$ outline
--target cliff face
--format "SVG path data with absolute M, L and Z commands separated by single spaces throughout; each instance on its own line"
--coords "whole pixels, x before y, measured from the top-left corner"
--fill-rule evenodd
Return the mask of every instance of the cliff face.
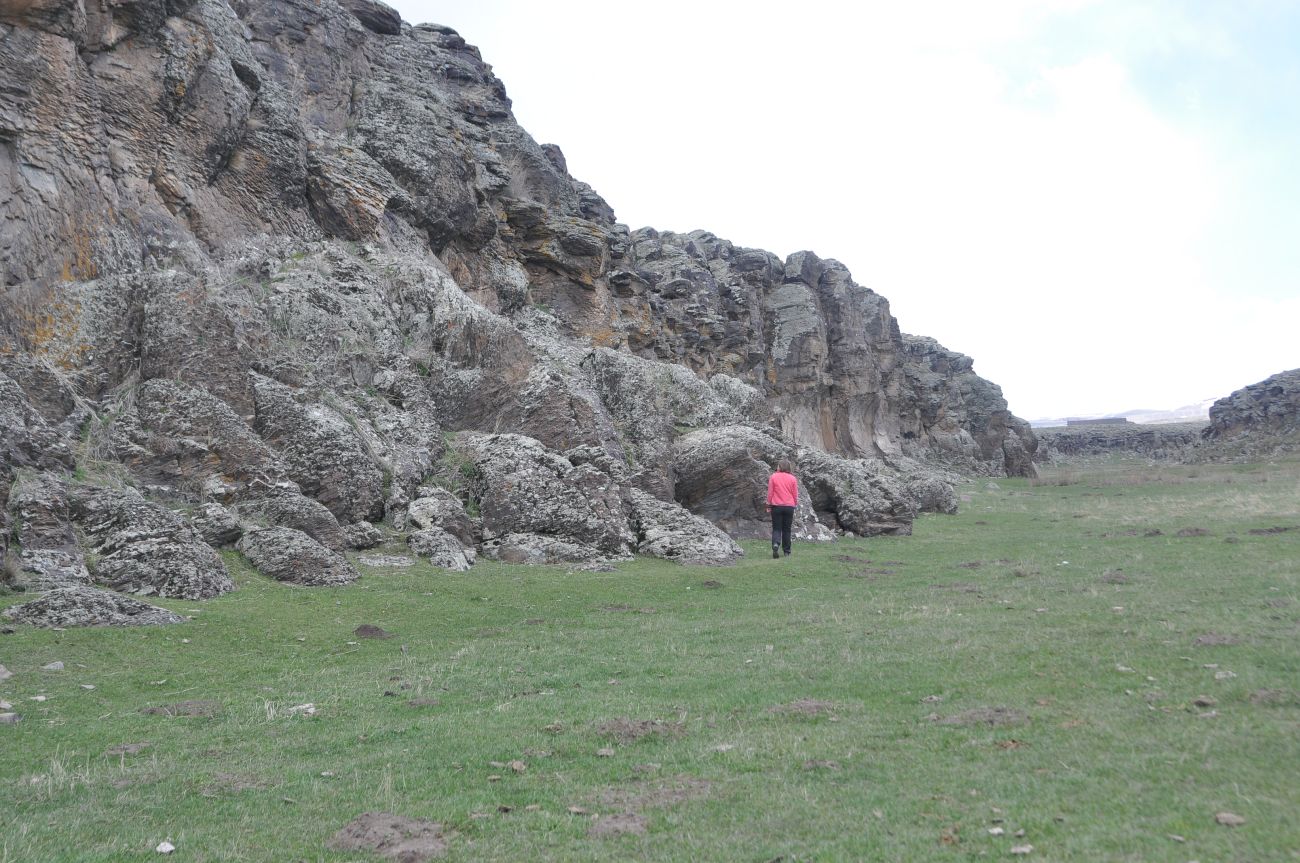
M 136 479 L 162 492 L 235 502 L 285 483 L 343 523 L 403 515 L 439 462 L 452 430 L 523 433 L 556 454 L 590 447 L 628 469 L 619 482 L 671 503 L 677 485 L 673 441 L 693 429 L 746 425 L 785 447 L 823 450 L 885 475 L 921 471 L 908 456 L 980 473 L 1031 473 L 1032 433 L 1009 413 L 998 389 L 970 373 L 969 360 L 902 336 L 884 298 L 854 283 L 844 266 L 803 251 L 783 260 L 700 232 L 683 235 L 628 230 L 594 190 L 570 176 L 559 148 L 537 144 L 514 122 L 503 86 L 473 47 L 447 27 L 407 24 L 375 0 L 107 0 L 28 0 L 0 8 L 0 260 L 3 268 L 0 369 L 16 388 L 14 411 L 34 412 L 67 446 L 87 437 L 83 420 L 94 414 L 95 458 L 126 465 Z M 910 519 L 905 505 L 888 521 L 901 526 Z

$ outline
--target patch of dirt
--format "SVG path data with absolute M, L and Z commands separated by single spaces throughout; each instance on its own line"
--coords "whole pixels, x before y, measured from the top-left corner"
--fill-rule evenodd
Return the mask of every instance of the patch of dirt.
M 363 624 L 354 629 L 353 634 L 360 638 L 377 639 L 387 639 L 393 637 L 393 634 L 376 625 L 368 624 Z
M 768 707 L 768 713 L 815 717 L 823 715 L 830 715 L 840 706 L 832 702 L 813 699 L 799 699 L 785 704 Z
M 541 625 L 545 623 L 545 619 L 541 618 L 529 618 L 524 621 L 524 625 Z
M 1214 646 L 1229 646 L 1241 643 L 1241 639 L 1235 636 L 1216 633 L 1211 632 L 1197 637 L 1192 644 L 1197 647 Z
M 870 563 L 871 559 L 845 554 L 838 554 L 831 557 L 833 561 L 845 563 Z
M 702 583 L 702 587 L 706 589 L 717 589 L 724 587 L 723 583 L 717 580 L 711 579 Z
M 1271 608 L 1283 608 L 1292 604 L 1292 600 L 1288 597 L 1280 597 L 1278 598 L 1272 598 L 1265 601 L 1265 606 Z
M 1106 570 L 1101 577 L 1101 582 L 1107 584 L 1116 584 L 1120 585 L 1129 583 L 1128 577 L 1123 573 L 1122 569 L 1116 569 L 1114 570 Z
M 977 569 L 983 566 L 984 561 L 969 561 L 958 563 L 956 567 L 964 569 Z
M 840 769 L 840 765 L 837 761 L 820 759 L 814 759 L 803 762 L 802 767 L 805 770 L 836 770 Z
M 939 725 L 960 726 L 973 726 L 977 725 L 1002 726 L 1018 724 L 1027 721 L 1027 716 L 1023 711 L 1006 707 L 997 706 L 975 708 L 945 717 L 941 717 L 935 720 Z
M 588 831 L 588 836 L 594 838 L 607 838 L 625 835 L 645 835 L 648 829 L 648 820 L 643 816 L 632 813 L 621 813 L 619 814 L 601 816 L 594 820 Z
M 1293 702 L 1300 702 L 1300 694 L 1280 689 L 1260 689 L 1252 692 L 1248 697 L 1249 702 L 1255 706 L 1285 704 Z
M 1149 529 L 1143 532 L 1142 536 L 1146 538 L 1150 538 L 1164 536 L 1163 531 L 1157 528 L 1158 529 Z
M 140 712 L 147 715 L 152 715 L 194 717 L 211 717 L 221 712 L 223 708 L 220 702 L 209 700 L 187 700 L 172 704 L 143 708 Z
M 1197 527 L 1179 529 L 1175 535 L 1180 538 L 1199 537 L 1209 536 L 1211 531 Z
M 1026 742 L 1013 738 L 1007 738 L 1009 739 L 1000 740 L 995 743 L 997 748 L 1005 750 L 1011 750 L 1021 748 L 1028 745 Z
M 686 775 L 679 775 L 662 780 L 637 782 L 626 786 L 611 786 L 601 791 L 596 802 L 601 806 L 629 811 L 670 806 L 707 796 L 713 790 L 710 781 Z
M 624 717 L 599 722 L 594 729 L 598 735 L 615 739 L 620 744 L 632 743 L 652 735 L 668 738 L 679 737 L 685 733 L 685 726 L 680 723 L 670 723 L 659 720 L 634 720 Z
M 1300 526 L 1272 526 L 1267 528 L 1251 529 L 1247 532 L 1252 535 L 1271 535 L 1278 534 L 1300 529 Z
M 385 858 L 405 863 L 419 863 L 445 855 L 449 846 L 448 837 L 438 823 L 422 819 L 413 819 L 386 813 L 364 813 L 340 829 L 326 844 L 331 850 L 374 852 Z
M 109 756 L 116 756 L 133 755 L 151 747 L 151 743 L 147 741 L 133 743 L 125 743 L 114 745 L 105 750 L 104 755 Z
M 941 584 L 932 584 L 929 586 L 933 589 L 949 590 L 961 593 L 970 594 L 976 594 L 980 592 L 980 587 L 971 583 L 961 582 L 952 582 Z

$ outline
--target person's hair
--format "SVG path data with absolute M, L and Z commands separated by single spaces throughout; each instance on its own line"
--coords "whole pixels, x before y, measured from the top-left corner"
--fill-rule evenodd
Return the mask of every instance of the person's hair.
M 783 459 L 779 460 L 776 468 L 778 472 L 792 473 L 792 465 L 789 459 Z

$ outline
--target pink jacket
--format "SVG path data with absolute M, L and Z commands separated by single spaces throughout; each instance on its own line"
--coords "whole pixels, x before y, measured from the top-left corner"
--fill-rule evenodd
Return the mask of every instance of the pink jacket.
M 768 482 L 767 505 L 772 506 L 798 506 L 798 493 L 797 480 L 792 474 L 778 471 L 771 475 Z

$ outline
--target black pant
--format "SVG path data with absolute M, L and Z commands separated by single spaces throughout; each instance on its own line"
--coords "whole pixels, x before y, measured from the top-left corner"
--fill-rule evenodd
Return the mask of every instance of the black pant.
M 775 506 L 771 506 L 772 529 L 772 544 L 775 549 L 779 544 L 787 556 L 791 551 L 791 536 L 795 507 L 789 506 Z

